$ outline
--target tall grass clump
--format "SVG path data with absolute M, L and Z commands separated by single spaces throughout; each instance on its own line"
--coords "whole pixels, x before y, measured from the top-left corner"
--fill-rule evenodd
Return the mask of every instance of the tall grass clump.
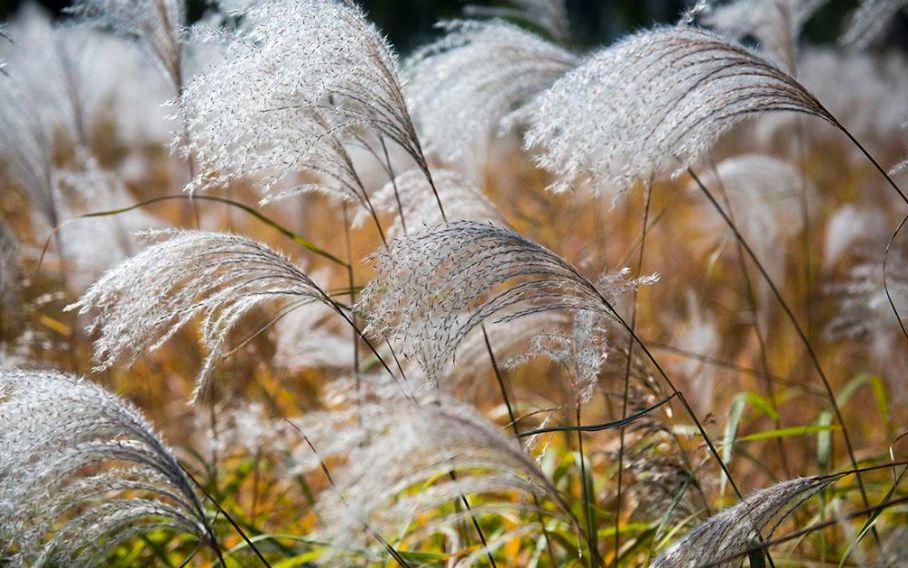
M 371 5 L 347 0 L 77 0 L 58 20 L 26 7 L 0 30 L 0 566 L 459 566 L 517 567 L 900 566 L 905 564 L 908 325 L 904 175 L 908 121 L 908 56 L 894 47 L 906 2 L 866 0 L 846 15 L 824 0 L 693 0 L 671 21 L 617 33 L 610 44 L 590 48 L 563 0 L 514 0 L 470 5 L 437 26 L 424 46 L 400 53 L 369 16 Z M 817 27 L 839 19 L 843 32 L 835 43 L 810 45 Z

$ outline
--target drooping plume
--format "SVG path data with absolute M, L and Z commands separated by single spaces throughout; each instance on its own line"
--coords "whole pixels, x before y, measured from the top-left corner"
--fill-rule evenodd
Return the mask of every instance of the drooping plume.
M 304 433 L 320 432 L 311 438 L 323 459 L 318 439 L 335 437 L 337 431 L 363 431 L 359 442 L 347 438 L 343 453 L 345 465 L 334 471 L 335 487 L 322 493 L 317 506 L 324 526 L 322 536 L 327 540 L 348 545 L 337 549 L 349 548 L 350 539 L 361 535 L 362 541 L 383 552 L 365 531 L 365 527 L 384 535 L 399 535 L 414 546 L 473 516 L 490 517 L 528 506 L 509 496 L 501 500 L 500 495 L 534 495 L 560 504 L 558 492 L 522 447 L 501 432 L 500 428 L 466 404 L 444 396 L 439 405 L 432 402 L 418 405 L 402 400 L 387 400 L 366 404 L 358 414 L 340 411 L 296 422 Z M 485 503 L 467 512 L 450 510 L 464 497 L 472 494 L 487 495 Z M 409 521 L 415 514 L 425 519 L 419 526 L 408 530 Z M 506 514 L 500 517 L 510 531 L 521 527 L 508 522 Z M 542 532 L 537 524 L 531 523 L 531 530 Z M 357 415 L 362 417 L 357 427 Z
M 712 146 L 720 135 L 747 116 L 772 111 L 800 112 L 834 121 L 817 100 L 791 77 L 750 50 L 707 31 L 685 26 L 668 26 L 640 32 L 596 54 L 577 69 L 568 73 L 539 99 L 526 140 L 527 147 L 538 151 L 537 163 L 557 175 L 553 188 L 560 191 L 579 186 L 618 197 L 636 181 L 669 173 L 680 174 Z
M 566 261 L 545 248 L 510 231 L 491 224 L 468 221 L 454 221 L 445 225 L 413 233 L 395 240 L 378 257 L 377 276 L 364 291 L 359 307 L 369 319 L 368 331 L 394 341 L 404 355 L 416 357 L 430 380 L 437 381 L 446 365 L 468 333 L 487 319 L 500 322 L 512 321 L 523 316 L 554 310 L 587 311 L 607 317 L 613 316 L 617 297 L 645 280 L 629 280 L 622 271 L 603 279 L 601 286 L 597 286 Z
M 480 158 L 485 155 L 484 149 L 494 137 L 513 125 L 513 119 L 524 114 L 535 98 L 565 73 L 579 64 L 579 58 L 570 52 L 514 25 L 500 21 L 483 22 L 467 21 L 453 21 L 440 24 L 447 32 L 444 37 L 419 51 L 408 64 L 407 96 L 422 134 L 430 151 L 437 152 L 443 159 Z
M 87 381 L 55 372 L 0 371 L 0 516 L 5 520 L 0 525 L 0 559 L 19 565 L 98 566 L 111 550 L 124 541 L 150 531 L 162 528 L 188 533 L 216 548 L 214 535 L 203 507 L 176 458 L 139 411 L 124 400 Z
M 714 566 L 724 568 L 740 567 L 750 547 L 759 545 L 760 533 L 766 539 L 790 512 L 810 496 L 832 482 L 831 478 L 809 477 L 785 481 L 755 493 L 743 501 L 715 515 L 670 547 L 651 565 L 655 568 L 689 568 L 723 560 Z
M 230 330 L 250 310 L 261 303 L 277 300 L 299 303 L 318 301 L 333 305 L 321 289 L 288 259 L 260 243 L 241 236 L 197 231 L 169 231 L 151 234 L 162 234 L 170 238 L 121 263 L 93 284 L 78 302 L 67 307 L 82 314 L 97 311 L 88 331 L 99 334 L 95 343 L 95 356 L 101 369 L 108 367 L 122 356 L 131 364 L 144 350 L 155 350 L 193 318 L 202 317 L 202 341 L 209 352 L 197 378 L 192 400 L 196 401 L 202 393 L 212 370 L 219 359 Z
M 361 191 L 361 184 L 342 144 L 363 131 L 397 144 L 416 161 L 418 167 L 428 176 L 428 168 L 401 90 L 396 58 L 390 46 L 358 7 L 343 1 L 296 0 L 270 0 L 253 5 L 244 15 L 245 26 L 231 39 L 224 61 L 196 77 L 181 99 L 192 136 L 192 150 L 209 180 L 199 182 L 199 187 L 221 183 L 243 175 L 264 176 L 263 189 L 269 190 L 277 180 L 304 169 L 322 178 L 327 188 L 346 193 Z

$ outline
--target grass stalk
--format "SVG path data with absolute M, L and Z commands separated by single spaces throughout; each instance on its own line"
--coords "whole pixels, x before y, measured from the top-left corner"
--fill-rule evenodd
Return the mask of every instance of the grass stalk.
M 621 428 L 619 434 L 619 446 L 617 480 L 614 547 L 615 549 L 614 566 L 617 567 L 619 560 L 622 498 L 624 457 L 625 449 L 625 429 Z M 636 277 L 641 276 L 653 189 L 652 179 L 646 183 L 644 202 L 644 207 L 639 249 L 636 270 Z M 634 341 L 629 335 L 627 350 L 627 358 L 624 373 L 621 414 L 622 419 L 626 418 L 629 401 L 629 391 Z M 632 290 L 630 327 L 636 330 L 637 310 L 637 289 Z
M 804 345 L 810 359 L 822 382 L 831 406 L 841 427 L 849 458 L 854 468 L 858 468 L 858 463 L 848 429 L 832 388 L 827 376 L 823 370 L 817 355 L 795 315 L 763 265 L 756 256 L 749 244 L 732 220 L 716 200 L 714 196 L 691 168 L 687 170 L 703 194 L 717 211 L 734 234 L 736 239 L 755 265 L 794 327 L 797 334 Z M 864 505 L 869 506 L 866 489 L 859 473 L 856 477 Z

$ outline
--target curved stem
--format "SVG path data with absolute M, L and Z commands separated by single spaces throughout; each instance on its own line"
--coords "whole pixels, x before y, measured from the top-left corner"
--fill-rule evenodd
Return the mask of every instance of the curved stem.
M 625 447 L 625 431 L 622 427 L 619 434 L 618 475 L 617 484 L 614 543 L 615 553 L 613 566 L 617 567 L 619 561 L 621 516 L 624 457 Z M 653 186 L 651 179 L 646 185 L 644 207 L 639 250 L 636 269 L 636 276 L 640 277 L 644 257 Z M 629 336 L 627 350 L 627 358 L 625 368 L 622 401 L 621 419 L 626 418 L 629 401 L 629 390 L 634 341 Z M 631 328 L 636 330 L 637 308 L 637 288 L 633 289 L 632 296 Z
M 841 427 L 847 450 L 850 460 L 854 468 L 858 467 L 853 445 L 845 422 L 828 378 L 823 370 L 818 357 L 804 331 L 798 322 L 793 312 L 764 266 L 756 256 L 749 244 L 706 186 L 702 182 L 692 169 L 688 168 L 688 172 L 702 192 L 717 211 L 734 234 L 737 240 L 748 255 L 768 285 L 772 293 L 791 322 L 822 382 L 831 406 Z M 862 478 L 858 474 L 856 477 L 865 506 L 870 504 Z

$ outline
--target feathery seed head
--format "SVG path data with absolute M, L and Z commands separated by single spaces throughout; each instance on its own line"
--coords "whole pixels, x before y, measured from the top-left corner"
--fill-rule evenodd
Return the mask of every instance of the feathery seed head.
M 770 535 L 790 512 L 810 496 L 835 480 L 830 478 L 809 477 L 785 481 L 755 493 L 736 505 L 718 513 L 666 550 L 653 564 L 653 568 L 691 568 L 737 554 L 742 555 L 717 565 L 722 568 L 733 568 L 742 565 L 746 549 L 757 543 L 761 531 L 767 527 Z M 770 536 L 764 532 L 763 537 Z
M 88 330 L 99 335 L 95 343 L 95 355 L 101 369 L 109 367 L 118 358 L 124 355 L 131 364 L 144 350 L 159 347 L 195 316 L 202 316 L 202 339 L 209 352 L 197 378 L 192 402 L 199 398 L 216 363 L 230 331 L 243 315 L 259 304 L 277 299 L 299 302 L 322 301 L 332 305 L 320 288 L 288 259 L 258 242 L 236 235 L 198 231 L 162 231 L 149 234 L 169 236 L 167 240 L 148 248 L 109 271 L 86 291 L 79 301 L 66 308 L 80 313 L 97 312 Z
M 323 177 L 324 187 L 350 197 L 362 189 L 343 142 L 364 131 L 397 143 L 423 168 L 427 168 L 400 87 L 396 57 L 387 42 L 356 5 L 338 0 L 270 0 L 253 5 L 244 15 L 245 24 L 230 41 L 225 59 L 194 78 L 183 95 L 181 105 L 192 134 L 191 150 L 202 166 L 204 179 L 195 186 L 204 187 L 243 175 L 264 175 L 266 192 L 278 180 L 302 169 Z
M 540 245 L 530 242 L 511 231 L 491 224 L 471 221 L 453 221 L 448 224 L 403 236 L 390 243 L 388 248 L 377 255 L 378 275 L 364 291 L 358 306 L 369 318 L 368 332 L 399 342 L 402 354 L 416 358 L 431 381 L 437 382 L 444 368 L 468 333 L 487 319 L 504 322 L 540 312 L 562 309 L 593 312 L 607 317 L 612 316 L 616 298 L 643 281 L 629 279 L 621 272 L 597 286 L 566 261 Z
M 578 186 L 620 197 L 634 182 L 671 172 L 678 175 L 709 149 L 721 134 L 749 115 L 772 111 L 791 111 L 815 115 L 834 122 L 819 102 L 794 79 L 753 52 L 708 31 L 686 26 L 668 26 L 637 33 L 609 48 L 600 51 L 554 84 L 539 100 L 526 137 L 526 147 L 540 151 L 536 162 L 558 176 L 552 189 L 563 190 Z
M 124 400 L 85 380 L 52 371 L 0 371 L 0 518 L 5 519 L 0 525 L 0 558 L 27 565 L 95 566 L 102 562 L 108 552 L 120 542 L 150 529 L 166 527 L 195 535 L 199 538 L 213 542 L 213 533 L 200 502 L 175 457 L 138 410 Z
M 444 37 L 417 52 L 407 64 L 407 98 L 428 149 L 447 161 L 465 157 L 482 158 L 491 139 L 513 124 L 511 117 L 521 117 L 533 99 L 579 62 L 579 58 L 570 52 L 512 24 L 499 21 L 484 22 L 453 21 L 440 24 L 447 32 Z M 466 149 L 471 149 L 471 155 L 464 156 Z

